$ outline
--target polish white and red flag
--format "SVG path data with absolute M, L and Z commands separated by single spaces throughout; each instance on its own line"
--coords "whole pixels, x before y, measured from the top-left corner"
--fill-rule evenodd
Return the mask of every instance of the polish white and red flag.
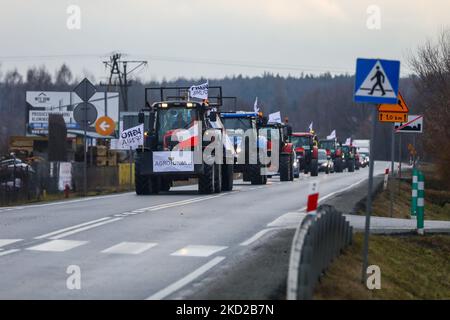
M 174 148 L 174 150 L 189 150 L 193 147 L 197 146 L 199 142 L 199 121 L 194 121 L 193 125 L 187 129 L 177 129 L 168 131 L 164 136 L 164 140 L 165 142 L 169 140 L 175 142 L 179 142 Z

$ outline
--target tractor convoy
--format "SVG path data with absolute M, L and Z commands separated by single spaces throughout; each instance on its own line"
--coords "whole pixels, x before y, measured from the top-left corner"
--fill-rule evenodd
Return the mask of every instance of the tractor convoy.
M 365 166 L 355 146 L 340 144 L 336 138 L 319 140 L 314 131 L 306 132 L 293 132 L 292 127 L 287 122 L 271 121 L 260 112 L 236 111 L 221 110 L 224 99 L 221 87 L 209 87 L 209 92 L 214 91 L 216 95 L 209 95 L 208 99 L 189 99 L 189 87 L 145 88 L 145 98 L 146 106 L 138 113 L 138 122 L 144 126 L 144 143 L 136 149 L 135 166 L 135 190 L 138 195 L 156 194 L 169 191 L 176 181 L 197 181 L 199 193 L 209 194 L 232 190 L 234 179 L 239 178 L 254 185 L 263 185 L 273 176 L 278 175 L 281 182 L 292 181 L 303 173 L 316 177 L 321 170 L 328 174 L 334 172 L 342 173 L 345 169 L 351 172 Z

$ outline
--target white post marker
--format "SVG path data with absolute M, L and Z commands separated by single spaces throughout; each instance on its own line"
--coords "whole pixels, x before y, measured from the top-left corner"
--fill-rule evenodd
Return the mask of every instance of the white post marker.
M 318 186 L 318 182 L 311 182 L 310 185 L 307 204 L 307 214 L 315 215 L 317 213 L 318 201 L 319 197 Z
M 384 179 L 383 190 L 387 190 L 388 183 L 389 173 L 390 171 L 388 167 L 385 171 Z

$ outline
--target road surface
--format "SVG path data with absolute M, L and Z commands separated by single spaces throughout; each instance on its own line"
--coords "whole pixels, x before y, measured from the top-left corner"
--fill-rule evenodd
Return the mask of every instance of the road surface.
M 368 168 L 352 173 L 333 174 L 329 175 L 321 174 L 315 178 L 304 176 L 292 182 L 280 182 L 275 176 L 266 186 L 254 186 L 240 181 L 232 192 L 210 195 L 197 195 L 196 186 L 178 187 L 167 193 L 155 196 L 140 196 L 130 193 L 10 208 L 0 208 L 0 299 L 175 299 L 179 291 L 195 293 L 196 284 L 204 278 L 215 268 L 226 271 L 227 262 L 237 255 L 242 257 L 253 243 L 272 230 L 291 226 L 296 212 L 305 207 L 310 181 L 318 180 L 321 199 L 330 198 L 340 192 L 351 189 L 368 178 Z M 79 267 L 81 289 L 69 289 L 66 282 L 78 273 Z M 376 163 L 375 174 L 381 174 L 387 167 L 386 163 Z

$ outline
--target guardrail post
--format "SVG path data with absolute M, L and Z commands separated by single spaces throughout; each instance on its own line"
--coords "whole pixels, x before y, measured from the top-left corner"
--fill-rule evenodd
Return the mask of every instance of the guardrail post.
M 412 189 L 411 208 L 411 217 L 412 219 L 416 219 L 417 217 L 417 207 L 418 187 L 418 175 L 419 171 L 416 169 L 413 170 L 412 183 Z
M 424 233 L 424 192 L 425 194 L 424 185 L 424 176 L 422 172 L 418 172 L 418 184 L 417 189 L 418 187 L 417 194 L 418 192 L 417 201 L 417 230 L 418 234 L 423 235 Z

